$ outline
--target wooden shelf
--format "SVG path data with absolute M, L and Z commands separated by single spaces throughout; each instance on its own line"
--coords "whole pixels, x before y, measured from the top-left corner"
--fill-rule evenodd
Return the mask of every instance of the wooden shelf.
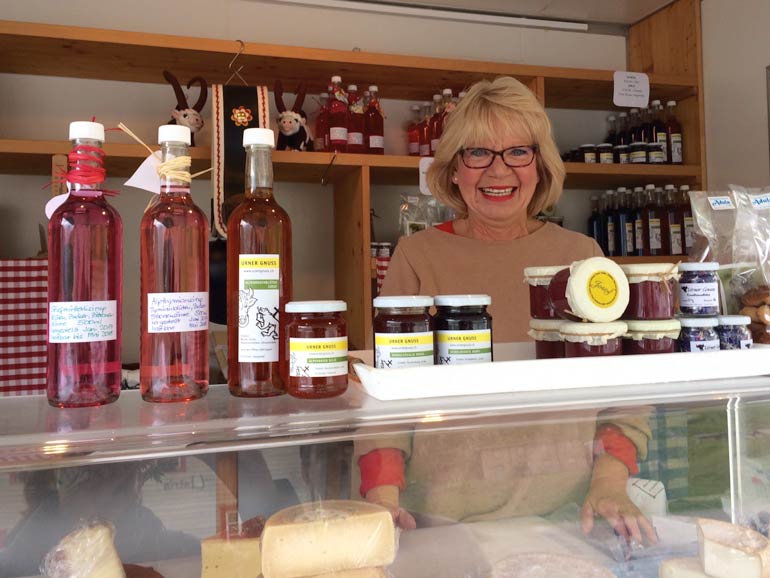
M 696 165 L 685 165 L 609 164 L 564 163 L 568 174 L 565 181 L 565 189 L 591 189 L 614 188 L 621 186 L 642 186 L 649 183 L 658 184 L 692 185 L 701 183 L 701 168 Z

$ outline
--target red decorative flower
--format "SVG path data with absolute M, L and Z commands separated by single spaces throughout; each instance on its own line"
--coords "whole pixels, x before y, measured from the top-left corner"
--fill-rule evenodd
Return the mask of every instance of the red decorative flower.
M 234 121 L 236 126 L 248 126 L 249 122 L 254 119 L 251 112 L 251 109 L 240 106 L 240 107 L 232 109 L 232 114 L 230 118 Z

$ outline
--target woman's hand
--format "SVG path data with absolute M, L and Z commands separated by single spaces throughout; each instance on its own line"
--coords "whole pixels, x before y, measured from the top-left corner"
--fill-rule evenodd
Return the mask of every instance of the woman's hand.
M 413 516 L 407 511 L 399 506 L 399 487 L 391 485 L 381 485 L 373 488 L 367 492 L 365 497 L 367 501 L 383 506 L 391 512 L 395 525 L 403 530 L 410 530 L 416 528 L 416 522 Z
M 590 488 L 581 512 L 581 526 L 584 533 L 590 533 L 594 524 L 594 518 L 598 515 L 604 518 L 614 530 L 628 541 L 642 544 L 642 532 L 650 543 L 657 543 L 657 536 L 652 525 L 636 506 L 630 500 L 627 493 L 628 470 L 625 465 L 618 460 L 606 454 L 598 455 L 595 463 Z

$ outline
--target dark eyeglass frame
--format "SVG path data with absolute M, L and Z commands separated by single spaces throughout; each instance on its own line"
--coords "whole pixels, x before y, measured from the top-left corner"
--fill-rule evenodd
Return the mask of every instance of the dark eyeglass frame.
M 488 168 L 493 164 L 496 157 L 499 156 L 505 165 L 510 168 L 522 168 L 531 165 L 539 151 L 539 145 L 519 145 L 517 146 L 509 147 L 501 151 L 497 151 L 483 147 L 476 147 L 462 148 L 457 153 L 466 167 L 472 169 L 484 169 Z M 517 164 L 513 165 L 506 162 L 505 153 L 514 149 L 529 149 L 532 154 L 530 160 L 524 164 Z M 482 150 L 492 154 L 488 164 L 479 166 L 470 166 L 467 162 L 464 153 L 467 151 L 477 151 Z

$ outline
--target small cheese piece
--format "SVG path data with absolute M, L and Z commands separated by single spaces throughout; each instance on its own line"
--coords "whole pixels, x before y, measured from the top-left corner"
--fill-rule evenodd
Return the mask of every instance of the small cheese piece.
M 396 538 L 392 516 L 387 509 L 367 502 L 333 500 L 298 505 L 279 511 L 267 520 L 262 537 L 262 572 L 265 578 L 298 578 L 341 571 L 390 565 L 395 557 Z
M 306 578 L 387 578 L 387 574 L 382 567 L 371 567 L 367 568 L 363 568 L 329 573 L 308 577 Z
M 233 537 L 229 539 L 215 536 L 201 541 L 201 563 L 202 569 L 201 578 L 257 578 L 261 573 L 260 539 L 256 537 L 249 538 L 245 537 Z
M 98 522 L 79 529 L 65 536 L 48 554 L 43 563 L 43 573 L 48 578 L 67 578 L 76 577 L 99 578 L 125 578 L 124 570 L 115 548 L 113 538 L 114 530 L 110 524 Z
M 488 578 L 617 578 L 610 570 L 589 560 L 574 556 L 546 553 L 523 553 L 506 558 L 494 565 Z
M 700 559 L 694 558 L 679 558 L 664 560 L 661 564 L 659 570 L 659 578 L 708 578 L 708 576 L 703 570 Z
M 713 578 L 770 578 L 770 543 L 767 538 L 753 530 L 725 522 L 708 519 L 698 519 L 699 554 L 704 573 Z

